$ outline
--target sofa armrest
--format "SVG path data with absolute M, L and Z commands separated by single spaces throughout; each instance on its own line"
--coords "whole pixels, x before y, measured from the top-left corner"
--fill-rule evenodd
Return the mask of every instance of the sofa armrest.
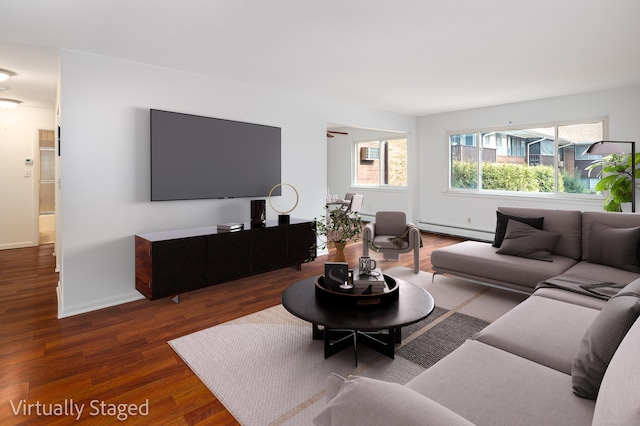
M 326 381 L 325 390 L 325 398 L 327 404 L 337 395 L 342 385 L 346 379 L 343 377 L 335 373 L 333 373 L 327 377 Z
M 362 237 L 363 237 L 362 243 L 363 247 L 363 256 L 369 256 L 369 245 L 373 240 L 375 236 L 375 224 L 376 223 L 372 222 L 365 225 L 363 229 Z
M 314 419 L 314 424 L 320 426 L 336 425 L 367 426 L 374 424 L 397 425 L 409 426 L 413 425 L 456 426 L 469 426 L 473 424 L 447 408 L 409 388 L 402 385 L 368 378 L 351 376 L 348 380 L 344 381 L 338 393 Z

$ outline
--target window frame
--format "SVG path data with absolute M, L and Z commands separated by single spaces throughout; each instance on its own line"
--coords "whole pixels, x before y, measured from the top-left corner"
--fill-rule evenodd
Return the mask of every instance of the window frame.
M 583 119 L 568 121 L 558 121 L 489 127 L 461 130 L 450 130 L 446 131 L 447 157 L 447 175 L 446 192 L 461 194 L 470 194 L 486 196 L 540 197 L 562 199 L 581 199 L 593 201 L 605 198 L 602 194 L 588 194 L 565 192 L 558 192 L 558 181 L 561 177 L 558 165 L 560 143 L 558 136 L 560 127 L 565 126 L 602 122 L 602 140 L 607 140 L 609 131 L 609 116 L 587 119 Z M 554 159 L 553 163 L 554 175 L 554 192 L 534 192 L 488 189 L 482 189 L 482 148 L 483 134 L 502 133 L 509 131 L 517 131 L 547 128 L 554 127 Z M 450 141 L 453 135 L 467 135 L 474 134 L 478 145 L 477 176 L 478 188 L 460 188 L 452 187 L 453 146 Z

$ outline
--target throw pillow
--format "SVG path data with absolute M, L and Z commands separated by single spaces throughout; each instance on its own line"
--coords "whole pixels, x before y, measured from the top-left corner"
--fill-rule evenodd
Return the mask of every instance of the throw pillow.
M 551 262 L 552 258 L 551 253 L 561 235 L 559 234 L 543 231 L 516 220 L 509 220 L 504 239 L 500 248 L 496 253 L 522 257 Z
M 505 236 L 507 226 L 509 220 L 513 220 L 528 224 L 529 225 L 534 227 L 534 228 L 542 230 L 543 228 L 544 217 L 533 218 L 531 217 L 522 217 L 505 214 L 500 212 L 501 211 L 496 211 L 497 218 L 495 234 L 493 246 L 499 248 L 500 248 Z
M 470 422 L 443 406 L 411 389 L 399 384 L 362 377 L 350 377 L 341 387 L 339 392 L 313 420 L 314 424 L 319 426 L 340 425 L 358 426 L 385 425 L 423 425 L 427 422 L 436 425 L 443 425 L 472 426 Z
M 608 301 L 585 333 L 580 343 L 577 355 L 571 369 L 573 392 L 580 397 L 596 400 L 601 383 L 609 363 L 623 338 L 640 315 L 640 280 L 636 280 L 625 287 Z
M 639 255 L 640 243 L 640 227 L 626 228 L 617 228 L 608 226 L 598 222 L 593 222 L 591 226 L 587 262 L 602 264 L 636 273 L 640 273 L 640 259 Z

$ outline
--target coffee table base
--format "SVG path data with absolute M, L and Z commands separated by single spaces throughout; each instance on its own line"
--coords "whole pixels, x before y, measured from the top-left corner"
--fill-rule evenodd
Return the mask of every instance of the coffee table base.
M 353 346 L 356 366 L 358 365 L 358 345 L 362 344 L 394 360 L 395 348 L 395 344 L 401 343 L 401 328 L 399 327 L 382 330 L 372 331 L 367 331 L 343 329 L 331 329 L 326 327 L 320 328 L 318 324 L 312 324 L 312 336 L 314 340 L 324 340 L 324 357 L 325 359 L 347 348 Z

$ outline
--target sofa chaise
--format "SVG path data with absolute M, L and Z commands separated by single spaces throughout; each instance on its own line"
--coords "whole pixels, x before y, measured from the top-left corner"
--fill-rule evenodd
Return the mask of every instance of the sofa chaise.
M 511 207 L 499 207 L 497 213 L 496 236 L 493 243 L 477 241 L 466 241 L 432 251 L 431 261 L 436 274 L 449 274 L 480 283 L 531 294 L 540 282 L 560 275 L 621 284 L 627 284 L 640 277 L 640 259 L 638 255 L 638 242 L 640 238 L 640 215 L 628 213 L 594 212 Z M 516 225 L 525 230 L 507 228 Z

